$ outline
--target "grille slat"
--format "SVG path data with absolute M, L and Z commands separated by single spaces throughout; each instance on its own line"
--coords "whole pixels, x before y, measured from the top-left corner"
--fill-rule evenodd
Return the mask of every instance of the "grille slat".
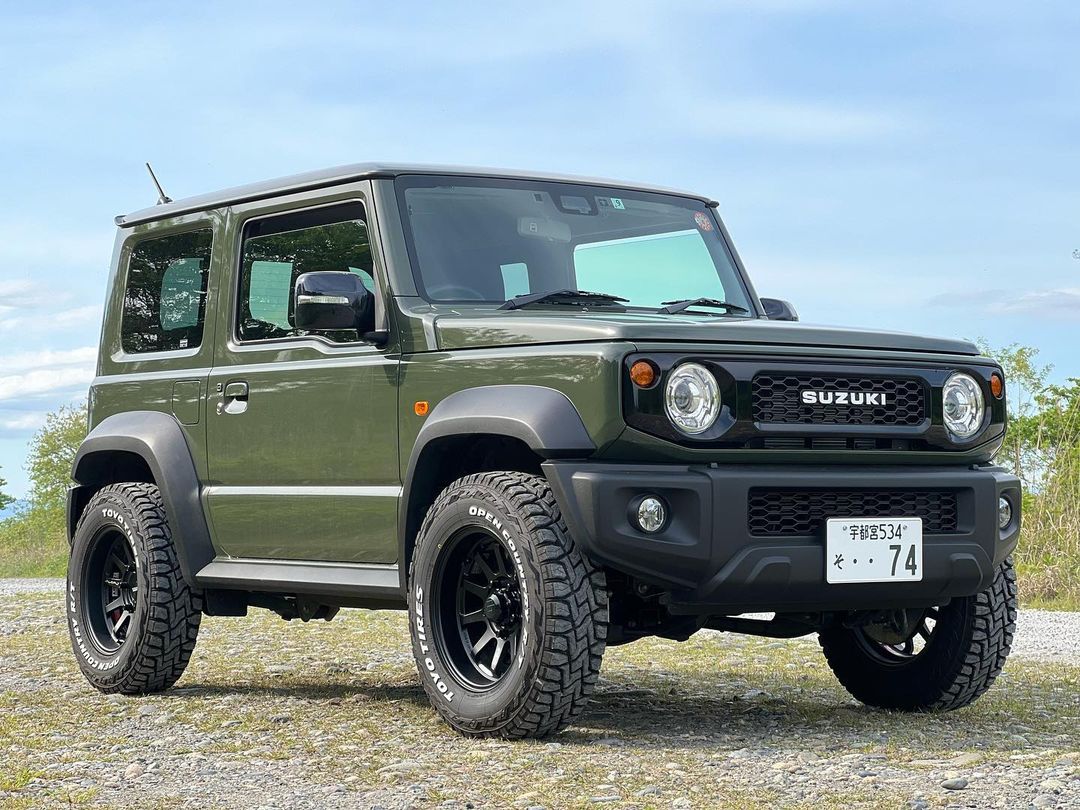
M 752 382 L 753 416 L 756 422 L 768 424 L 918 426 L 926 419 L 926 388 L 918 379 L 896 379 L 841 375 L 763 373 L 755 376 Z M 806 404 L 800 399 L 803 390 L 885 394 L 885 405 Z
M 929 534 L 944 534 L 957 532 L 957 493 L 946 490 L 857 490 L 751 489 L 748 504 L 748 529 L 751 536 L 770 537 L 785 537 L 814 535 L 823 528 L 827 518 L 860 517 L 922 517 L 924 533 Z

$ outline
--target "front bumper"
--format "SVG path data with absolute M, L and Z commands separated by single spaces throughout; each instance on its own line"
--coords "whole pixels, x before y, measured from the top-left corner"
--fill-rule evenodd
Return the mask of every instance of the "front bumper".
M 736 613 L 754 610 L 783 612 L 838 611 L 940 605 L 951 598 L 975 594 L 991 584 L 996 566 L 1015 548 L 1020 531 L 1020 480 L 997 467 L 848 467 L 756 465 L 643 465 L 548 461 L 543 466 L 574 539 L 589 559 L 661 589 L 671 613 L 696 614 Z M 823 527 L 806 534 L 765 537 L 753 535 L 747 511 L 752 492 L 766 489 L 870 491 L 931 491 L 955 493 L 955 524 L 945 533 L 924 533 L 923 578 L 920 582 L 827 584 Z M 658 494 L 668 503 L 672 515 L 667 526 L 655 535 L 642 532 L 630 521 L 632 504 L 644 494 Z M 1013 503 L 1013 520 L 1003 530 L 998 527 L 998 498 L 1004 495 Z

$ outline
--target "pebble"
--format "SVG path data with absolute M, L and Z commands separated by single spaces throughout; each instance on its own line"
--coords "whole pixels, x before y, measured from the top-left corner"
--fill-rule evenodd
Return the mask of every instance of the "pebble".
M 539 802 L 551 796 L 552 805 L 661 807 L 676 810 L 716 806 L 715 795 L 762 789 L 775 793 L 777 806 L 819 807 L 856 786 L 879 801 L 911 810 L 952 807 L 1047 808 L 1070 806 L 1079 785 L 1077 742 L 1056 714 L 1076 715 L 1073 687 L 1033 679 L 1031 666 L 1010 668 L 993 687 L 1001 702 L 1024 699 L 1023 725 L 1000 715 L 996 724 L 979 711 L 960 722 L 932 717 L 902 717 L 866 710 L 842 694 L 816 650 L 792 673 L 778 667 L 768 682 L 753 667 L 777 662 L 756 639 L 701 634 L 685 645 L 647 641 L 644 653 L 615 651 L 588 714 L 553 742 L 466 741 L 450 733 L 427 707 L 412 665 L 403 618 L 393 614 L 344 612 L 340 623 L 289 628 L 260 611 L 245 619 L 209 620 L 184 682 L 195 684 L 152 697 L 104 696 L 86 687 L 71 660 L 63 620 L 49 636 L 61 597 L 31 597 L 29 613 L 6 613 L 12 600 L 0 600 L 0 643 L 33 631 L 43 647 L 33 654 L 16 647 L 0 669 L 0 692 L 14 688 L 19 697 L 5 709 L 21 728 L 32 728 L 44 706 L 101 720 L 92 730 L 75 723 L 47 724 L 38 748 L 8 739 L 0 749 L 0 762 L 28 763 L 36 775 L 18 795 L 33 807 L 83 786 L 98 791 L 99 801 L 112 805 L 122 796 L 133 808 L 171 801 L 178 808 L 196 807 L 200 795 L 215 795 L 227 806 L 283 810 L 295 807 L 467 810 L 468 806 L 543 809 Z M 238 663 L 255 645 L 272 655 L 273 669 L 298 679 L 283 690 L 281 682 L 218 659 L 224 650 Z M 703 663 L 702 650 L 725 671 L 725 679 L 670 664 L 671 655 Z M 344 673 L 360 673 L 366 661 L 378 660 L 377 674 L 318 680 L 321 673 L 339 669 Z M 359 661 L 350 646 L 362 632 L 374 643 Z M 1080 628 L 1078 617 L 1062 614 L 1061 623 Z M 1038 637 L 1028 635 L 1024 646 L 1034 655 Z M 647 664 L 649 643 L 657 646 L 653 667 Z M 587 767 L 589 780 L 583 792 L 577 783 Z M 208 728 L 193 720 L 204 712 Z M 394 762 L 380 777 L 374 769 Z

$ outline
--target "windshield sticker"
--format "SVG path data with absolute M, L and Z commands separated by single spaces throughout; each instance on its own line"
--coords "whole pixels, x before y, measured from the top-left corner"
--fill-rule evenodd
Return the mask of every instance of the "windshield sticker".
M 704 212 L 695 212 L 694 217 L 695 222 L 700 230 L 707 232 L 713 230 L 713 225 L 709 217 Z
M 617 210 L 626 210 L 623 201 L 619 198 L 612 197 L 611 200 L 612 207 Z

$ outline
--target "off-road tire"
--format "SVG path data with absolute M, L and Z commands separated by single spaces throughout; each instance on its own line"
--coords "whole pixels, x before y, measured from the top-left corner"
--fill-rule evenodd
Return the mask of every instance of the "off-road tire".
M 201 619 L 202 594 L 191 589 L 182 577 L 160 492 L 156 486 L 144 483 L 123 483 L 106 486 L 94 495 L 81 515 L 72 544 L 67 581 L 66 610 L 73 651 L 84 675 L 95 688 L 105 693 L 142 694 L 160 691 L 172 686 L 184 672 L 196 642 Z M 87 614 L 95 598 L 92 568 L 97 546 L 111 536 L 117 542 L 125 537 L 133 552 L 136 584 L 132 590 L 136 600 L 127 624 L 126 636 L 116 649 L 99 648 L 93 625 Z
M 431 506 L 419 532 L 409 571 L 409 615 L 413 649 L 423 687 L 434 707 L 450 726 L 466 736 L 497 736 L 507 738 L 543 737 L 561 730 L 581 714 L 597 682 L 606 642 L 608 601 L 604 574 L 580 554 L 569 534 L 551 490 L 543 478 L 519 472 L 490 472 L 467 476 L 449 485 Z M 451 626 L 447 610 L 433 616 L 453 553 L 454 538 L 474 531 L 488 532 L 508 551 L 516 585 L 522 590 L 524 640 L 520 640 L 505 675 L 486 690 L 473 688 L 454 669 L 441 632 Z
M 843 686 L 858 700 L 870 706 L 905 711 L 949 711 L 971 704 L 990 687 L 1003 668 L 1013 641 L 1017 611 L 1016 579 L 1012 560 L 1010 556 L 1000 564 L 990 587 L 974 596 L 954 599 L 940 609 L 938 621 L 924 649 L 916 656 L 904 662 L 883 664 L 858 636 L 859 630 L 836 627 L 820 632 L 819 640 L 829 666 Z

